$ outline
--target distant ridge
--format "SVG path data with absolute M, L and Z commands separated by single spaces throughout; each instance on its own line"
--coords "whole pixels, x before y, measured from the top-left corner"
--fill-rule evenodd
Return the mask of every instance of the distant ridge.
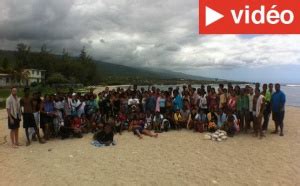
M 172 70 L 161 69 L 155 68 L 151 68 L 133 67 L 122 65 L 109 63 L 100 61 L 96 61 L 98 67 L 99 67 L 98 71 L 102 74 L 108 76 L 118 76 L 135 77 L 140 76 L 145 78 L 164 79 L 181 79 L 188 80 L 209 81 L 214 81 L 217 79 L 213 78 L 209 78 L 200 76 L 189 75 L 184 73 L 171 71 Z
M 177 72 L 169 70 L 164 69 L 152 68 L 144 68 L 152 72 L 160 73 L 161 75 L 162 76 L 168 78 L 174 78 L 174 77 L 182 79 L 199 80 L 213 81 L 217 78 L 210 78 L 201 76 L 189 75 L 181 72 Z
M 176 72 L 169 70 L 157 68 L 153 68 L 133 67 L 117 64 L 109 63 L 98 60 L 92 60 L 96 63 L 97 79 L 99 84 L 113 85 L 118 84 L 140 84 L 138 85 L 147 84 L 172 84 L 193 83 L 191 84 L 200 83 L 206 83 L 229 82 L 237 82 L 235 81 L 229 81 L 221 79 L 214 78 L 210 78 L 199 76 L 184 74 L 186 73 Z M 4 58 L 7 58 L 10 64 L 15 63 L 15 51 L 10 51 L 0 50 L 0 64 L 2 64 Z M 53 54 L 49 54 L 56 58 L 61 58 L 61 55 Z M 39 52 L 32 52 L 33 54 L 37 54 Z M 75 59 L 78 57 L 71 57 Z

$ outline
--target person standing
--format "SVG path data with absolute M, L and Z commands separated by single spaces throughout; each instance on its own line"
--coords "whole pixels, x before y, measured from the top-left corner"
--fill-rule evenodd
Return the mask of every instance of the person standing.
M 241 89 L 240 91 L 240 95 L 238 96 L 237 103 L 237 108 L 238 116 L 240 120 L 240 130 L 245 132 L 246 134 L 249 128 L 250 130 L 249 113 L 249 98 L 247 94 L 247 92 L 245 92 L 245 89 Z
M 24 90 L 24 96 L 20 101 L 20 106 L 23 107 L 23 126 L 25 130 L 27 141 L 26 146 L 29 146 L 31 142 L 30 141 L 29 132 L 29 128 L 34 128 L 35 132 L 36 133 L 40 143 L 44 143 L 44 141 L 40 138 L 39 131 L 36 124 L 34 116 L 34 106 L 33 99 L 30 95 L 30 89 L 27 87 L 25 87 Z
M 262 121 L 263 115 L 265 108 L 265 98 L 263 94 L 260 94 L 259 88 L 255 90 L 255 94 L 254 101 L 252 101 L 256 104 L 252 106 L 256 107 L 255 108 L 254 123 L 254 136 L 257 137 L 259 133 L 259 138 L 261 139 L 266 136 L 265 135 L 262 130 Z
M 219 92 L 219 109 L 225 110 L 226 104 L 227 102 L 226 95 L 225 95 L 223 86 L 220 86 L 219 90 L 218 88 Z
M 203 90 L 200 91 L 199 106 L 199 110 L 203 110 L 203 111 L 206 115 L 208 112 L 207 97 L 206 99 L 205 91 Z
M 183 107 L 183 100 L 181 96 L 180 95 L 178 90 L 174 90 L 173 92 L 174 96 L 173 105 L 173 110 L 176 111 L 179 109 L 180 111 Z
M 280 90 L 280 84 L 277 83 L 275 86 L 275 90 L 276 92 L 272 95 L 271 99 L 271 103 L 272 113 L 273 119 L 275 123 L 275 131 L 271 133 L 276 134 L 278 133 L 278 127 L 280 127 L 280 136 L 284 136 L 283 131 L 283 123 L 285 112 L 285 107 L 286 97 L 284 93 Z
M 18 139 L 18 136 L 21 118 L 21 109 L 19 101 L 19 99 L 17 96 L 17 89 L 16 87 L 12 87 L 11 91 L 11 95 L 7 98 L 6 102 L 6 106 L 8 117 L 8 127 L 10 130 L 10 136 L 13 149 L 14 148 L 18 148 L 16 147 L 20 146 Z
M 53 129 L 53 125 L 54 109 L 54 104 L 52 99 L 49 95 L 45 95 L 45 98 L 42 103 L 40 114 L 41 118 L 40 127 L 42 128 L 44 135 L 44 139 L 48 141 L 51 136 L 51 129 Z
M 39 92 L 37 92 L 33 94 L 33 109 L 34 113 L 33 113 L 35 120 L 37 128 L 39 129 L 40 125 L 40 113 L 42 101 L 41 98 L 41 93 Z M 37 140 L 34 128 L 30 128 L 30 132 L 32 140 L 35 141 Z
M 253 104 L 254 100 L 254 91 L 252 87 L 250 87 L 249 90 L 248 99 L 249 97 L 249 121 L 250 123 L 253 122 L 253 129 L 254 127 L 254 120 L 253 113 L 255 105 Z
M 265 96 L 266 106 L 265 110 L 263 114 L 264 121 L 263 122 L 262 129 L 265 133 L 267 131 L 268 127 L 269 120 L 271 112 L 271 99 L 273 91 L 273 84 L 271 83 L 269 84 L 269 88 L 268 90 L 268 85 L 266 84 L 263 85 L 263 93 L 261 93 Z

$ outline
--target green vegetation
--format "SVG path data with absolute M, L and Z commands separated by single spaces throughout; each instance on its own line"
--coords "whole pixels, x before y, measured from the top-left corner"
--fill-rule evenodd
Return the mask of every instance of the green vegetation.
M 78 58 L 70 57 L 67 51 L 63 50 L 61 55 L 55 55 L 50 52 L 45 45 L 42 46 L 40 52 L 32 52 L 30 46 L 21 43 L 17 45 L 17 51 L 0 51 L 0 73 L 8 73 L 13 75 L 13 78 L 16 83 L 27 78 L 29 74 L 24 74 L 24 70 L 29 68 L 46 70 L 46 84 L 67 83 L 80 83 L 86 85 L 91 85 L 99 83 L 100 80 L 97 74 L 97 65 L 87 53 L 83 47 Z
M 156 69 L 136 68 L 93 60 L 87 53 L 84 46 L 78 57 L 71 57 L 64 48 L 61 55 L 57 55 L 53 54 L 47 49 L 46 45 L 42 45 L 40 52 L 32 52 L 30 46 L 23 44 L 18 44 L 16 49 L 16 51 L 0 51 L 0 73 L 8 73 L 13 74 L 13 76 L 16 81 L 26 79 L 27 74 L 22 73 L 22 69 L 28 68 L 41 69 L 46 70 L 46 81 L 45 85 L 66 84 L 71 84 L 96 85 L 108 85 L 131 84 L 143 85 L 160 84 L 176 84 L 189 83 L 196 84 L 225 83 L 229 81 L 198 76 L 194 76 L 162 69 Z M 243 82 L 233 82 L 236 83 L 245 83 Z
M 162 85 L 189 84 L 203 84 L 224 83 L 228 83 L 229 81 L 190 75 L 185 74 L 162 69 L 154 69 L 136 68 L 93 60 L 87 53 L 84 46 L 77 57 L 71 57 L 64 48 L 61 55 L 57 55 L 50 52 L 45 45 L 42 46 L 39 52 L 32 52 L 30 46 L 21 43 L 16 46 L 16 51 L 4 51 L 0 50 L 0 73 L 12 74 L 13 79 L 17 85 L 17 82 L 28 79 L 28 74 L 24 73 L 24 69 L 30 68 L 34 69 L 47 70 L 45 75 L 46 81 L 42 84 L 35 83 L 31 85 L 31 90 L 40 92 L 44 95 L 59 92 L 68 92 L 71 87 L 80 92 L 84 92 L 88 91 L 82 86 L 72 86 L 75 85 L 82 85 L 86 86 L 93 85 L 117 85 L 126 84 L 149 85 L 158 84 Z M 10 93 L 10 88 L 2 88 L 0 91 L 0 108 L 5 108 L 5 100 Z M 19 96 L 22 96 L 22 90 L 20 87 L 19 92 Z M 233 82 L 241 84 L 246 82 Z

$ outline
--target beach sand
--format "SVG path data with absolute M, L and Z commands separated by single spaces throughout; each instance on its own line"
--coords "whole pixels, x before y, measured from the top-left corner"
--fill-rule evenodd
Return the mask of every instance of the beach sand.
M 117 88 L 122 88 L 126 90 L 127 88 L 131 86 L 132 88 L 132 85 L 114 85 L 112 86 L 101 86 L 89 87 L 94 89 L 94 91 L 92 91 L 96 94 L 97 94 L 104 91 L 106 87 L 110 88 L 109 89 L 109 90 L 113 90 L 113 89 L 117 90 Z
M 224 142 L 207 141 L 203 139 L 204 134 L 195 133 L 188 131 L 173 131 L 159 135 L 158 139 L 146 137 L 141 141 L 130 133 L 125 132 L 122 136 L 116 135 L 117 145 L 113 147 L 97 148 L 89 144 L 93 135 L 85 135 L 83 139 L 52 140 L 43 145 L 34 142 L 29 148 L 24 146 L 13 150 L 8 143 L 2 145 L 4 137 L 8 135 L 6 115 L 4 110 L 0 111 L 1 120 L 0 135 L 0 185 L 118 185 L 237 185 L 300 185 L 300 129 L 299 124 L 300 108 L 288 107 L 286 112 L 285 133 L 284 137 L 269 134 L 262 141 L 249 135 L 241 134 Z M 20 139 L 21 143 L 25 144 L 24 132 L 22 128 Z M 273 121 L 269 121 L 270 131 L 274 129 Z

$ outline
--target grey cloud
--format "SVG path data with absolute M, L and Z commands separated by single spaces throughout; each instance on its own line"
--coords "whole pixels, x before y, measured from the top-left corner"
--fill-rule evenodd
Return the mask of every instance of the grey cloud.
M 29 0 L 25 3 L 22 1 L 13 1 L 5 0 L 5 5 L 7 10 L 7 15 L 10 19 L 1 21 L 0 17 L 0 37 L 3 38 L 14 41 L 15 40 L 50 40 L 71 39 L 80 31 L 75 27 L 73 21 L 68 19 L 69 12 L 73 2 L 72 0 L 66 0 L 62 1 L 58 0 L 53 0 L 49 1 L 43 0 L 39 1 L 35 0 Z
M 299 63 L 299 47 L 300 37 L 294 36 L 264 36 L 242 37 L 234 35 L 228 36 L 203 36 L 198 34 L 198 1 L 192 0 L 167 0 L 163 1 L 155 0 L 151 1 L 147 0 L 36 0 L 13 0 L 1 0 L 0 5 L 4 9 L 0 14 L 0 35 L 1 49 L 15 49 L 17 42 L 24 42 L 31 45 L 33 49 L 38 49 L 44 43 L 55 52 L 60 53 L 64 47 L 72 54 L 77 55 L 83 45 L 95 59 L 132 66 L 157 67 L 172 69 L 179 71 L 184 70 L 210 68 L 230 69 L 245 66 L 254 66 L 267 65 L 271 63 L 281 63 L 282 59 L 291 56 L 289 63 Z

